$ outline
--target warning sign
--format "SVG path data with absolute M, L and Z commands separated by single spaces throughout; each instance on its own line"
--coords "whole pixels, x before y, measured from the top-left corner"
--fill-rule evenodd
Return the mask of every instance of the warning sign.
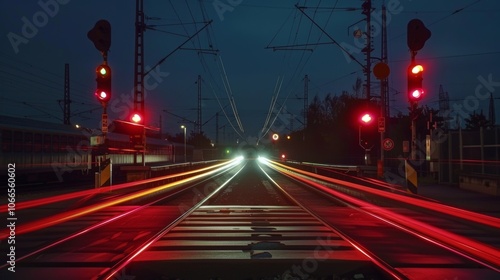
M 383 141 L 383 149 L 387 151 L 389 151 L 393 149 L 394 148 L 394 144 L 393 140 L 389 138 L 385 138 Z

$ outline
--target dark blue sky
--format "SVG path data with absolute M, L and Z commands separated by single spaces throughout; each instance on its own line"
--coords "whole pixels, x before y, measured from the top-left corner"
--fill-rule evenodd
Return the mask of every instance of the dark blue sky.
M 173 114 L 195 121 L 197 102 L 197 76 L 202 75 L 203 116 L 204 130 L 211 138 L 215 136 L 215 115 L 223 106 L 233 125 L 243 138 L 258 136 L 264 126 L 276 85 L 281 85 L 275 112 L 284 104 L 284 108 L 276 119 L 273 130 L 301 129 L 303 101 L 304 75 L 309 75 L 309 101 L 317 95 L 322 99 L 327 93 L 338 94 L 345 90 L 351 92 L 357 78 L 364 79 L 361 67 L 348 59 L 337 46 L 330 44 L 309 47 L 314 51 L 274 51 L 265 47 L 331 41 L 293 6 L 297 3 L 310 7 L 360 8 L 362 1 L 285 0 L 281 1 L 251 0 L 158 1 L 144 0 L 148 25 L 156 25 L 159 31 L 147 30 L 145 34 L 145 65 L 152 67 L 203 26 L 203 20 L 213 20 L 212 24 L 183 47 L 219 49 L 219 55 L 179 49 L 170 56 L 146 79 L 148 91 L 145 100 L 149 125 L 158 125 L 161 116 L 164 130 L 172 134 L 180 133 L 182 121 Z M 63 98 L 64 64 L 69 63 L 71 76 L 72 122 L 98 128 L 102 110 L 93 95 L 95 84 L 94 69 L 103 60 L 86 35 L 98 19 L 106 19 L 112 24 L 112 42 L 108 60 L 113 72 L 113 99 L 108 110 L 111 119 L 126 118 L 131 109 L 133 81 L 135 1 L 110 0 L 106 1 L 47 0 L 33 1 L 2 1 L 0 10 L 1 32 L 0 49 L 0 114 L 35 118 L 62 123 L 62 110 L 57 102 Z M 455 1 L 407 0 L 373 0 L 374 27 L 380 27 L 378 16 L 383 1 L 389 8 L 388 36 L 391 97 L 391 114 L 407 113 L 406 84 L 405 73 L 410 57 L 406 43 L 406 24 L 413 18 L 420 18 L 433 33 L 416 58 L 427 66 L 423 82 L 428 93 L 423 103 L 438 109 L 438 88 L 442 84 L 450 99 L 450 107 L 458 116 L 481 110 L 488 114 L 489 91 L 494 94 L 499 112 L 500 78 L 498 64 L 500 57 L 499 31 L 500 21 L 500 2 L 495 0 L 459 0 Z M 341 45 L 350 46 L 356 59 L 364 63 L 364 57 L 352 33 L 357 28 L 364 28 L 362 12 L 310 8 L 305 11 Z M 228 101 L 228 82 L 244 131 L 240 131 Z M 373 36 L 375 48 L 373 56 L 380 56 L 380 32 L 375 28 Z M 225 134 L 230 135 L 231 126 L 221 111 L 219 126 L 226 126 Z M 374 82 L 371 90 L 377 93 L 378 87 Z

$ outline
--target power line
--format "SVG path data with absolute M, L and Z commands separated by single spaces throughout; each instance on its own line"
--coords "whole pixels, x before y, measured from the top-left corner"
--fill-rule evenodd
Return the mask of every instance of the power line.
M 461 8 L 459 8 L 450 12 L 449 14 L 430 23 L 428 26 L 431 26 L 438 23 L 455 15 L 476 4 L 480 2 L 482 0 L 477 0 L 473 2 L 469 4 L 468 4 Z M 407 34 L 404 32 L 400 34 L 395 36 L 390 39 L 391 41 Z

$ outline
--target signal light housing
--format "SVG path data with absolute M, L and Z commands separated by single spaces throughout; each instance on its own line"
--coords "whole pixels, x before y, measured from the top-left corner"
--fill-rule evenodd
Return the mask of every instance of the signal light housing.
M 363 111 L 358 112 L 359 132 L 359 136 L 358 140 L 361 147 L 366 150 L 370 150 L 373 147 L 376 140 L 377 130 L 377 126 L 375 125 L 377 118 L 377 114 L 373 110 L 367 109 Z
M 422 99 L 424 92 L 424 91 L 422 86 L 424 67 L 420 64 L 413 63 L 409 66 L 407 75 L 408 79 L 408 97 L 410 102 L 416 102 Z
M 103 65 L 99 65 L 96 69 L 96 74 L 97 90 L 96 88 L 95 94 L 96 98 L 105 106 L 109 101 L 111 97 L 111 70 L 109 66 L 105 64 L 101 64 Z

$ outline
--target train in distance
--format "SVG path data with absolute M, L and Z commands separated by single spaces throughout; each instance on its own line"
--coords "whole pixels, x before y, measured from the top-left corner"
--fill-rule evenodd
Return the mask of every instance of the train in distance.
M 82 178 L 92 178 L 98 162 L 102 160 L 103 154 L 112 159 L 114 166 L 133 164 L 136 154 L 142 155 L 143 151 L 135 149 L 128 135 L 120 133 L 110 132 L 106 133 L 106 148 L 91 145 L 92 136 L 100 135 L 100 131 L 96 132 L 82 127 L 46 122 L 24 118 L 19 118 L 7 116 L 0 116 L 0 160 L 3 167 L 10 163 L 15 163 L 17 181 L 21 183 L 33 183 L 78 180 Z M 156 165 L 172 163 L 184 158 L 184 145 L 159 138 L 147 137 L 146 142 L 145 158 L 148 165 Z M 186 147 L 188 160 L 193 152 L 193 147 L 188 145 Z

